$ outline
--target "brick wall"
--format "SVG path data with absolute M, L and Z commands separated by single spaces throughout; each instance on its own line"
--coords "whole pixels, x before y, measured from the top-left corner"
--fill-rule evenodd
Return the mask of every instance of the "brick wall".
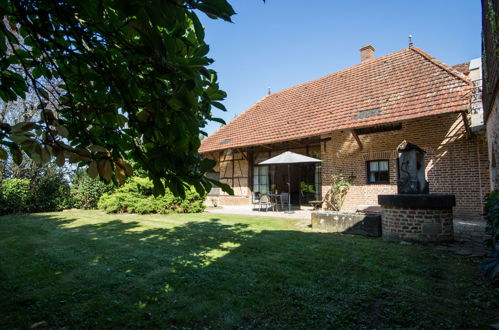
M 475 136 L 470 139 L 466 136 L 461 116 L 457 114 L 448 114 L 402 122 L 401 130 L 362 135 L 358 136 L 363 146 L 362 151 L 350 131 L 335 132 L 330 135 L 331 139 L 322 146 L 322 193 L 325 194 L 329 188 L 331 175 L 340 173 L 353 174 L 357 177 L 346 198 L 342 211 L 355 211 L 359 205 L 377 205 L 377 195 L 396 193 L 397 167 L 397 155 L 394 151 L 400 142 L 406 140 L 419 146 L 428 151 L 425 156 L 427 180 L 430 186 L 430 193 L 446 193 L 455 194 L 456 198 L 455 217 L 469 219 L 481 219 L 483 197 L 490 188 L 487 153 L 487 145 L 483 136 Z M 388 159 L 390 172 L 390 184 L 367 184 L 366 161 Z
M 383 239 L 388 240 L 412 240 L 424 242 L 430 242 L 449 241 L 453 240 L 453 215 L 451 209 L 406 209 L 384 206 L 382 214 L 382 231 Z

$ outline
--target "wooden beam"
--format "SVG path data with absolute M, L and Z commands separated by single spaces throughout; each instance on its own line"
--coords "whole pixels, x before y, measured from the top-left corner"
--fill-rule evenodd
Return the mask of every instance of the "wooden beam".
M 289 143 L 299 146 L 302 146 L 304 144 L 296 141 L 291 140 L 293 141 L 289 141 Z
M 242 150 L 238 148 L 239 149 L 235 149 L 240 153 L 241 153 L 241 154 L 246 161 L 249 161 L 248 157 L 246 156 Z
M 262 150 L 266 151 L 270 149 L 270 150 L 275 151 L 291 149 L 295 148 L 294 145 L 298 142 L 292 141 L 287 141 L 283 143 L 278 143 L 271 145 L 260 145 L 247 148 L 249 150 L 251 150 L 255 152 Z M 301 143 L 296 144 L 296 146 L 303 147 L 305 148 L 307 146 L 311 147 L 316 146 L 321 146 L 321 142 L 326 142 L 331 140 L 331 138 L 324 138 L 322 139 L 306 140 Z
M 462 113 L 461 111 L 461 117 L 462 115 L 463 122 L 466 132 L 468 138 L 469 140 L 472 136 L 472 133 L 470 127 L 467 116 L 467 114 L 464 110 Z
M 363 150 L 363 146 L 361 141 L 356 132 L 355 129 L 352 129 L 351 131 L 352 135 L 356 141 L 358 145 L 360 150 Z

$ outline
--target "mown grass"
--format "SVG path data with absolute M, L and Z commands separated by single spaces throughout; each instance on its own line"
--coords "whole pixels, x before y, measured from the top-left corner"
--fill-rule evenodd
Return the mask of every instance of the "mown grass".
M 314 328 L 473 328 L 486 327 L 497 314 L 497 297 L 478 271 L 478 260 L 418 246 L 404 246 L 369 238 L 298 231 L 293 225 L 294 220 L 205 214 L 154 216 L 122 215 L 107 215 L 94 211 L 86 211 L 0 217 L 0 316 L 2 328 L 46 327 L 51 328 L 139 328 L 150 327 L 173 328 L 229 327 Z

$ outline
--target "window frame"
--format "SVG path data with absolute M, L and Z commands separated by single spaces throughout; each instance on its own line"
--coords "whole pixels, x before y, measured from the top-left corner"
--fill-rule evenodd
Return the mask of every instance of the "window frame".
M 255 165 L 257 166 L 253 166 L 253 180 L 252 187 L 253 195 L 256 191 L 257 192 L 261 194 L 268 194 L 270 191 L 270 166 L 266 165 Z M 262 186 L 266 188 L 266 192 L 262 192 L 261 190 Z M 265 174 L 261 174 L 262 170 L 268 172 Z M 263 176 L 268 178 L 266 180 L 262 180 Z M 265 183 L 261 181 L 263 181 L 268 181 Z M 258 187 L 258 190 L 255 188 Z
M 380 184 L 390 184 L 390 160 L 388 159 L 374 159 L 372 160 L 366 161 L 366 180 L 367 184 L 373 185 Z M 370 176 L 372 172 L 370 168 L 370 164 L 373 162 L 378 162 L 378 166 L 379 166 L 379 162 L 387 162 L 387 170 L 385 171 L 372 171 L 376 173 L 383 172 L 387 172 L 387 180 L 371 182 L 370 180 Z

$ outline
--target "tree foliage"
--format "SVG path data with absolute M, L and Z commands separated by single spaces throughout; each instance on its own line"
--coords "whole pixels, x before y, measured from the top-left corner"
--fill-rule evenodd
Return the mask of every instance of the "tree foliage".
M 0 99 L 7 102 L 25 99 L 30 90 L 36 95 L 38 117 L 14 124 L 0 118 L 0 159 L 5 159 L 10 152 L 15 162 L 21 162 L 23 151 L 36 161 L 44 163 L 53 159 L 61 166 L 68 162 L 88 166 L 88 174 L 94 178 L 99 177 L 107 182 L 124 183 L 127 176 L 132 175 L 132 167 L 124 160 L 132 160 L 147 172 L 154 185 L 154 194 L 164 194 L 166 185 L 173 193 L 183 195 L 186 186 L 192 183 L 201 194 L 210 189 L 213 182 L 202 175 L 215 165 L 209 160 L 201 160 L 197 154 L 200 143 L 199 135 L 209 120 L 224 122 L 212 115 L 212 107 L 226 110 L 220 102 L 226 95 L 219 87 L 216 73 L 207 67 L 213 62 L 207 56 L 209 48 L 204 39 L 204 29 L 197 16 L 200 11 L 212 18 L 229 21 L 234 12 L 231 6 L 224 0 L 158 0 L 146 1 L 114 0 L 72 0 L 60 1 L 38 0 L 2 0 L 0 4 L 0 13 L 3 19 L 0 25 Z

